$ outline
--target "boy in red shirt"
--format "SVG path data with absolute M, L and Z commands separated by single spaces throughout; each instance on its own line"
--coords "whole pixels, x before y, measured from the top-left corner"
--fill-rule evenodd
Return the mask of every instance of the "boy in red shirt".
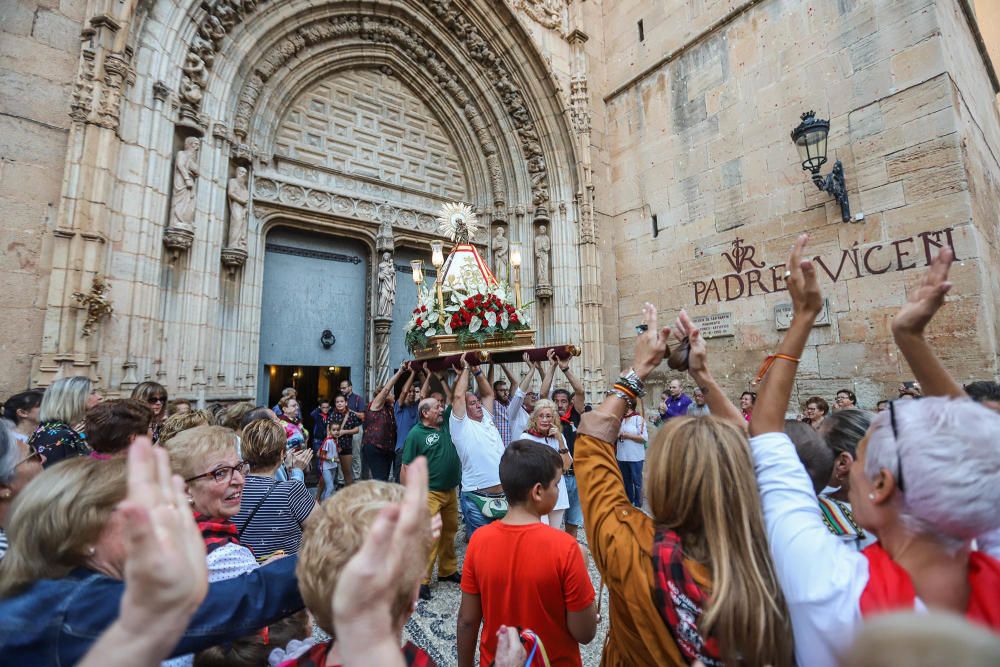
M 595 593 L 577 541 L 566 533 L 543 524 L 540 518 L 551 512 L 558 499 L 558 483 L 562 475 L 562 461 L 555 449 L 527 440 L 512 442 L 503 455 L 499 469 L 500 480 L 510 506 L 505 518 L 478 529 L 470 541 L 465 558 L 461 582 L 462 600 L 458 616 L 458 667 L 473 667 L 476 640 L 481 622 L 483 627 L 480 645 L 480 667 L 487 667 L 493 661 L 497 646 L 497 631 L 502 624 L 533 630 L 542 641 L 552 666 L 583 667 L 578 643 L 589 643 L 596 633 Z

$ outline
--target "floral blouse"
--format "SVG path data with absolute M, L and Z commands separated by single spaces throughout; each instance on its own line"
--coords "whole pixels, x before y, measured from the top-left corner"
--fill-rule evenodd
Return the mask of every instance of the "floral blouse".
M 92 450 L 86 442 L 85 435 L 75 430 L 63 421 L 48 421 L 40 424 L 29 440 L 29 445 L 34 446 L 45 459 L 44 467 L 49 467 L 60 461 L 78 456 L 88 455 Z

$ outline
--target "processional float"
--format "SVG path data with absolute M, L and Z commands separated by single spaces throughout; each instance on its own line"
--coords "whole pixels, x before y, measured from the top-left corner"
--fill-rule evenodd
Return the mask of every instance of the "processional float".
M 581 354 L 577 345 L 563 344 L 536 347 L 536 331 L 532 327 L 528 308 L 532 303 L 522 303 L 520 277 L 521 251 L 518 244 L 510 244 L 510 263 L 513 275 L 513 285 L 496 277 L 472 243 L 479 226 L 476 214 L 467 204 L 449 203 L 444 205 L 438 218 L 439 233 L 451 239 L 454 244 L 445 258 L 443 241 L 431 241 L 431 261 L 436 271 L 433 287 L 425 285 L 423 260 L 413 260 L 411 264 L 414 282 L 417 287 L 417 304 L 405 329 L 405 343 L 416 360 L 409 362 L 436 371 L 459 365 L 462 354 L 472 363 L 502 362 L 522 362 L 525 352 L 532 361 L 545 361 L 548 349 L 553 349 L 557 358 L 564 359 Z

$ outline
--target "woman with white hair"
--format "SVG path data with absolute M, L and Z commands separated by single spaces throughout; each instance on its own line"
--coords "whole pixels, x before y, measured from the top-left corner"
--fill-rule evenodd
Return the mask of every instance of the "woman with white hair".
M 4 557 L 8 544 L 5 530 L 11 506 L 20 491 L 43 470 L 44 457 L 25 442 L 14 437 L 14 433 L 7 420 L 0 420 L 0 560 Z
M 890 611 L 935 608 L 954 612 L 1000 632 L 1000 554 L 969 551 L 972 540 L 1000 527 L 1000 484 L 995 483 L 1000 473 L 1000 416 L 960 394 L 890 403 L 890 409 L 878 415 L 857 448 L 856 459 L 850 470 L 849 498 L 856 518 L 863 528 L 876 534 L 880 541 L 859 553 L 828 531 L 816 510 L 813 488 L 782 425 L 799 358 L 823 301 L 812 263 L 801 258 L 807 238 L 804 234 L 795 245 L 786 281 L 793 304 L 793 322 L 780 346 L 761 371 L 767 373 L 750 426 L 752 450 L 771 552 L 791 616 L 798 664 L 821 667 L 836 666 L 838 653 L 845 648 L 866 617 Z M 893 326 L 898 344 L 915 371 L 930 362 L 909 358 L 916 348 L 905 337 L 919 336 L 951 286 L 946 281 L 951 252 L 945 249 L 935 261 L 923 284 L 911 292 L 910 301 L 898 314 Z
M 555 403 L 549 399 L 542 399 L 535 402 L 534 407 L 529 417 L 526 429 L 515 440 L 524 439 L 546 445 L 557 451 L 563 460 L 563 471 L 570 470 L 572 460 L 562 432 Z M 548 525 L 557 529 L 561 529 L 562 521 L 566 510 L 569 506 L 569 497 L 564 475 L 558 482 L 558 499 L 554 508 L 547 516 Z
M 83 423 L 86 411 L 102 400 L 89 378 L 79 376 L 57 380 L 47 389 L 42 399 L 39 416 L 41 424 L 29 440 L 29 444 L 35 447 L 45 458 L 45 466 L 48 467 L 65 459 L 88 454 L 91 450 L 87 443 L 83 431 Z

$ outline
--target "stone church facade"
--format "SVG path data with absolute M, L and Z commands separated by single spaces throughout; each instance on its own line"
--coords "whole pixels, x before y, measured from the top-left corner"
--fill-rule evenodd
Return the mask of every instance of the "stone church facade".
M 89 375 L 110 395 L 125 394 L 145 378 L 160 381 L 173 395 L 203 400 L 269 400 L 287 382 L 303 382 L 322 392 L 344 376 L 369 390 L 405 357 L 402 332 L 415 294 L 409 260 L 428 257 L 440 204 L 459 200 L 473 205 L 486 229 L 479 241 L 485 255 L 498 229 L 525 247 L 522 275 L 542 342 L 577 342 L 583 350 L 579 368 L 592 399 L 628 361 L 640 308 L 648 300 L 672 318 L 682 306 L 704 321 L 719 379 L 737 394 L 778 341 L 787 318 L 781 266 L 794 235 L 808 230 L 829 304 L 800 364 L 799 397 L 853 388 L 867 407 L 910 374 L 891 343 L 888 322 L 934 251 L 949 244 L 957 253 L 952 301 L 932 332 L 946 362 L 961 380 L 997 376 L 1000 317 L 1000 229 L 997 218 L 1000 130 L 991 48 L 1000 47 L 1000 11 L 969 0 L 713 0 L 658 2 L 632 0 L 7 0 L 0 9 L 0 205 L 3 211 L 1 393 L 47 384 L 64 375 Z M 830 120 L 829 156 L 843 164 L 853 218 L 843 223 L 840 207 L 803 172 L 788 133 L 809 109 Z M 380 263 L 396 269 L 394 299 L 380 293 Z

